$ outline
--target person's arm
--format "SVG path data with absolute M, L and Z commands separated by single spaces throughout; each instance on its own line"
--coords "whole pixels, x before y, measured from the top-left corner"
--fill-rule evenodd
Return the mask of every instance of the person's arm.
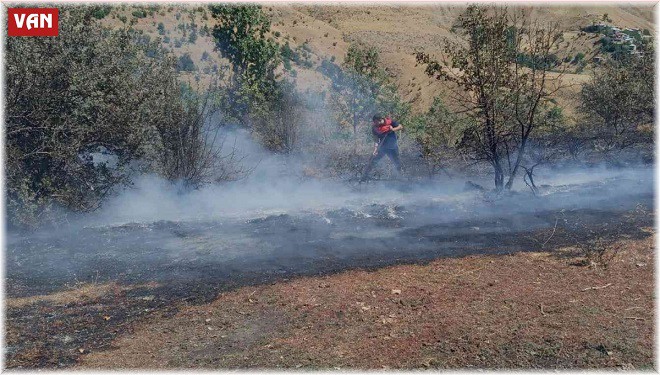
M 394 131 L 398 131 L 404 128 L 403 127 L 403 126 L 397 122 L 393 122 L 392 125 L 391 130 Z

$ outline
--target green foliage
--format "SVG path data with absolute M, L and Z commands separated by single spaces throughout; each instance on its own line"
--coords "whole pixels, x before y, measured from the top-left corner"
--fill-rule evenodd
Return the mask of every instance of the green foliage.
M 180 56 L 177 62 L 177 69 L 178 71 L 182 71 L 191 72 L 196 70 L 197 69 L 189 53 L 185 53 L 181 56 Z
M 97 19 L 102 19 L 104 18 L 111 12 L 112 8 L 111 6 L 94 6 L 92 12 L 92 16 Z
M 602 52 L 611 54 L 612 59 L 617 60 L 625 59 L 629 54 L 627 45 L 616 43 L 610 37 L 606 36 L 599 39 L 600 47 Z
M 213 35 L 218 49 L 221 55 L 230 61 L 234 73 L 232 77 L 232 90 L 226 101 L 224 107 L 226 115 L 249 127 L 249 115 L 267 111 L 268 106 L 266 102 L 271 95 L 278 90 L 275 71 L 280 62 L 278 45 L 266 37 L 270 30 L 270 20 L 261 10 L 261 6 L 247 5 L 211 5 L 210 9 L 213 17 L 218 21 L 213 30 Z
M 144 10 L 139 9 L 141 10 L 136 10 L 131 13 L 134 17 L 139 19 L 140 18 L 146 18 L 147 16 L 147 12 Z
M 274 70 L 278 63 L 278 49 L 275 43 L 267 40 L 266 35 L 270 30 L 270 20 L 261 10 L 261 6 L 236 6 L 212 5 L 210 7 L 213 17 L 219 21 L 212 32 L 221 55 L 230 60 L 234 68 L 250 85 L 265 79 L 274 79 Z
M 619 61 L 611 61 L 604 64 L 595 71 L 591 81 L 583 86 L 581 94 L 583 112 L 591 126 L 589 132 L 598 149 L 606 152 L 629 147 L 639 144 L 651 144 L 653 139 L 652 134 L 655 107 L 653 81 L 654 83 L 654 55 L 652 51 L 647 51 L 642 58 L 628 57 Z
M 432 176 L 437 172 L 438 168 L 442 168 L 448 161 L 455 157 L 464 133 L 468 127 L 466 123 L 467 119 L 458 116 L 447 108 L 440 97 L 436 97 L 427 113 L 413 117 L 406 128 L 420 147 L 422 155 L 427 164 L 429 173 Z
M 127 182 L 134 167 L 158 169 L 159 152 L 163 147 L 161 136 L 173 122 L 172 112 L 177 112 L 179 96 L 174 69 L 174 60 L 154 43 L 149 43 L 131 30 L 104 30 L 93 19 L 90 8 L 72 7 L 61 11 L 60 32 L 58 38 L 11 38 L 6 41 L 6 126 L 7 204 L 9 221 L 15 225 L 36 225 L 55 212 L 50 208 L 61 207 L 77 211 L 94 210 L 115 185 Z M 140 165 L 132 163 L 139 159 Z
M 358 133 L 358 126 L 362 123 L 370 123 L 371 116 L 377 111 L 391 115 L 404 122 L 410 111 L 410 106 L 402 102 L 396 90 L 395 86 L 390 83 L 388 75 L 380 65 L 380 58 L 378 50 L 374 48 L 356 45 L 350 45 L 342 67 L 328 60 L 323 60 L 318 70 L 332 81 L 332 91 L 331 98 L 337 121 L 341 126 L 352 128 L 355 137 Z
M 161 22 L 159 22 L 157 28 L 159 35 L 165 35 L 165 27 L 163 23 Z
M 585 56 L 585 54 L 581 52 L 580 52 L 578 53 L 577 53 L 571 63 L 574 64 L 576 64 L 583 60 Z

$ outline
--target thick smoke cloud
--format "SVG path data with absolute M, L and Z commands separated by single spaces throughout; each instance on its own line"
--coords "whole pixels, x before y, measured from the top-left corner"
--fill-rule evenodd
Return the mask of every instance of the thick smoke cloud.
M 117 225 L 142 222 L 200 220 L 239 217 L 246 218 L 304 211 L 320 211 L 377 204 L 394 205 L 444 204 L 469 205 L 479 214 L 514 215 L 518 212 L 566 207 L 590 207 L 617 202 L 629 195 L 652 193 L 653 185 L 652 169 L 646 168 L 609 169 L 605 167 L 577 167 L 558 170 L 538 168 L 536 180 L 539 185 L 546 185 L 539 197 L 534 197 L 522 181 L 518 180 L 513 196 L 484 198 L 482 193 L 464 190 L 467 178 L 489 188 L 491 182 L 488 177 L 459 177 L 406 183 L 387 181 L 371 183 L 356 187 L 342 180 L 312 178 L 303 174 L 305 160 L 299 156 L 286 156 L 270 153 L 253 141 L 248 132 L 242 129 L 228 129 L 226 145 L 233 145 L 244 158 L 240 163 L 252 172 L 241 180 L 220 184 L 208 185 L 196 190 L 184 190 L 181 186 L 154 176 L 142 176 L 136 179 L 134 186 L 121 192 L 100 210 L 84 220 L 87 225 Z M 493 207 L 494 202 L 510 206 L 506 211 Z M 599 187 L 598 195 L 588 195 L 589 187 Z
M 253 172 L 243 180 L 189 190 L 154 176 L 140 176 L 132 188 L 120 192 L 97 212 L 85 215 L 64 226 L 28 233 L 10 233 L 7 238 L 7 272 L 12 295 L 30 295 L 59 290 L 72 282 L 100 282 L 114 280 L 133 283 L 155 281 L 185 294 L 187 289 L 181 285 L 204 285 L 212 299 L 217 288 L 244 283 L 263 282 L 293 275 L 332 272 L 353 267 L 371 267 L 403 262 L 487 252 L 503 253 L 535 250 L 548 238 L 533 240 L 536 231 L 552 230 L 553 226 L 581 237 L 562 236 L 549 246 L 570 246 L 590 235 L 590 227 L 614 228 L 625 221 L 625 213 L 642 205 L 645 210 L 653 209 L 653 174 L 650 168 L 610 169 L 606 168 L 538 169 L 537 184 L 543 185 L 540 196 L 535 196 L 520 182 L 513 193 L 500 196 L 487 192 L 465 189 L 466 178 L 488 187 L 492 182 L 490 178 L 461 177 L 405 182 L 384 181 L 368 183 L 357 189 L 341 179 L 321 179 L 304 176 L 305 160 L 299 157 L 272 155 L 256 145 L 245 131 L 231 131 L 229 137 L 244 154 L 246 166 L 256 166 Z M 639 232 L 638 223 L 629 223 L 626 230 Z

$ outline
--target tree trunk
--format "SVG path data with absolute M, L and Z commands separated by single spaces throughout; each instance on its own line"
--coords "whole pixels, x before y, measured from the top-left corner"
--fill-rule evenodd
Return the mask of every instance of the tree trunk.
M 499 162 L 499 160 L 495 160 L 493 164 L 494 168 L 495 176 L 495 187 L 497 192 L 501 192 L 503 190 L 504 180 L 504 173 L 501 166 Z
M 508 190 L 510 190 L 512 186 L 514 180 L 516 176 L 525 151 L 527 137 L 524 137 L 521 143 L 521 147 L 519 148 L 513 170 L 510 173 L 510 175 L 505 187 Z

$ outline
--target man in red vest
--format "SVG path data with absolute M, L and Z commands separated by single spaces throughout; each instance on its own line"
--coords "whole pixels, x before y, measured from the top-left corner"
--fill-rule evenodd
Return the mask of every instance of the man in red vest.
M 396 132 L 402 129 L 402 125 L 388 117 L 384 117 L 376 113 L 372 119 L 372 132 L 374 136 L 374 147 L 373 155 L 362 177 L 362 181 L 366 180 L 372 168 L 383 156 L 387 155 L 393 163 L 398 174 L 402 175 L 402 168 L 399 155 L 397 136 Z

